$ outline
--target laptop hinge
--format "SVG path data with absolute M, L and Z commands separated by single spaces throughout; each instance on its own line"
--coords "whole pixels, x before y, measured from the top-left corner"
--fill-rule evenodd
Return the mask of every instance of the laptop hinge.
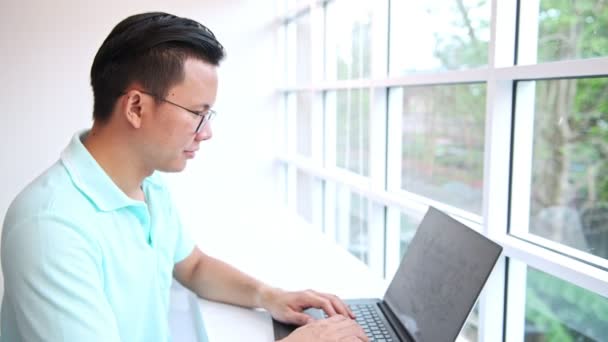
M 393 312 L 384 300 L 378 302 L 378 306 L 385 316 L 392 327 L 394 332 L 396 333 L 401 341 L 408 341 L 415 342 L 416 340 L 409 333 L 404 327 L 399 320 L 393 313 Z

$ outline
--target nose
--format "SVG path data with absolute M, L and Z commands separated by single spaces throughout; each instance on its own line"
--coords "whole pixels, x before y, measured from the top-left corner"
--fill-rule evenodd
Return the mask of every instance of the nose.
M 195 139 L 198 142 L 210 139 L 213 135 L 211 126 L 211 122 L 207 122 L 203 128 L 196 134 Z

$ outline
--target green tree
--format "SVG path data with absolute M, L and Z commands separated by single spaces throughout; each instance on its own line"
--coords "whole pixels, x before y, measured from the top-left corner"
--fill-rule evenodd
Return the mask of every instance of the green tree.
M 546 207 L 569 207 L 582 214 L 598 208 L 608 210 L 608 77 L 574 79 L 540 80 L 536 82 L 535 128 L 532 196 L 531 201 L 531 219 Z M 534 340 L 535 333 L 543 341 L 585 341 L 600 340 L 607 336 L 608 306 L 606 299 L 561 280 L 531 269 L 528 275 L 528 289 L 526 299 L 527 340 Z M 537 55 L 539 63 L 561 60 L 608 56 L 608 3 L 604 0 L 541 0 L 538 19 L 539 31 Z M 447 70 L 466 68 L 487 63 L 487 46 L 476 34 L 478 28 L 488 27 L 488 19 L 471 17 L 471 12 L 485 5 L 485 1 L 453 0 L 451 9 L 461 15 L 453 25 L 464 28 L 468 35 L 457 34 L 445 37 L 436 37 L 436 56 Z M 599 218 L 594 221 L 596 231 L 603 228 L 589 242 L 607 241 L 608 219 Z M 454 104 L 472 105 L 475 100 L 468 91 L 461 90 Z M 591 251 L 599 256 L 608 257 L 608 247 Z M 531 233 L 536 229 L 532 224 Z M 517 113 L 524 116 L 530 113 Z

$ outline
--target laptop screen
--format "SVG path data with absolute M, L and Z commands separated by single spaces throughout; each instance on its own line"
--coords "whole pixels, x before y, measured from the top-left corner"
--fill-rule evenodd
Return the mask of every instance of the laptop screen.
M 442 212 L 431 207 L 423 219 L 383 299 L 417 342 L 434 341 L 451 341 L 455 340 L 485 283 L 502 249 L 499 245 Z

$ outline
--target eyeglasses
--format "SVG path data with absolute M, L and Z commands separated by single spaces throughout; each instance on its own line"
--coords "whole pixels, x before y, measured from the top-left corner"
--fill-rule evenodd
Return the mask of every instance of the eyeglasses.
M 195 130 L 195 134 L 199 133 L 205 126 L 208 122 L 212 120 L 216 113 L 213 109 L 206 109 L 201 112 L 194 111 L 173 102 L 165 99 L 155 94 L 144 91 L 138 90 L 142 93 L 150 96 L 162 102 L 165 102 L 189 112 L 201 118 L 197 125 Z

